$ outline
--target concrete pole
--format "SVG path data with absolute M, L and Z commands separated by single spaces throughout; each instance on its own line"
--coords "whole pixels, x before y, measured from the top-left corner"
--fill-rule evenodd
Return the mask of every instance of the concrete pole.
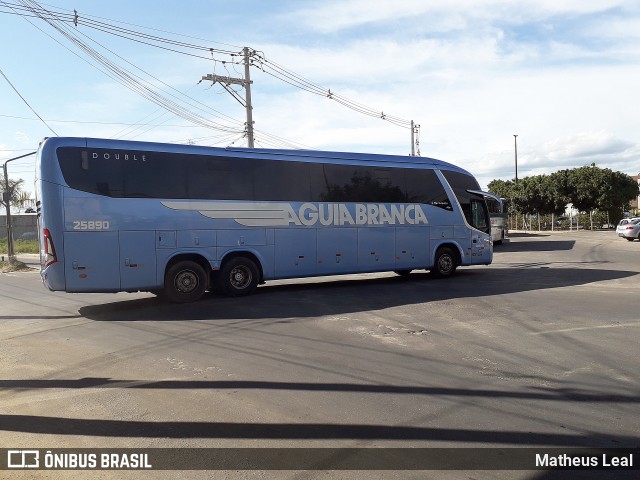
M 415 121 L 411 120 L 411 156 L 415 156 L 415 133 L 414 122 Z
M 251 83 L 250 78 L 250 68 L 249 48 L 244 46 L 243 53 L 244 51 L 245 82 L 246 96 L 245 100 L 246 106 L 247 130 L 248 148 L 254 148 L 254 135 L 252 114 L 251 91 L 250 87 Z

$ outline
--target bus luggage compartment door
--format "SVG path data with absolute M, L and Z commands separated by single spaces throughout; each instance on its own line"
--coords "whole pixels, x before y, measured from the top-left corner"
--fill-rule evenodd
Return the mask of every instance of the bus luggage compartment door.
M 411 227 L 396 227 L 396 269 L 403 269 L 428 268 L 430 260 L 430 226 L 413 226 Z
M 290 229 L 275 230 L 275 273 L 277 277 L 285 278 L 312 275 L 316 273 L 316 259 L 317 255 L 316 242 L 316 229 Z
M 396 268 L 395 249 L 395 229 L 387 227 L 363 227 L 358 229 L 358 264 L 359 270 L 366 271 L 381 271 L 387 269 L 392 270 Z
M 65 268 L 66 292 L 97 292 L 118 291 L 120 287 L 120 276 L 118 266 L 118 233 L 114 231 L 104 232 L 92 232 L 84 231 L 80 232 L 64 232 L 64 244 L 66 252 L 73 252 L 65 257 Z
M 136 291 L 136 290 L 153 288 L 157 287 L 156 282 L 156 245 L 155 241 L 156 231 L 122 231 L 119 233 L 120 249 L 120 271 L 121 289 L 125 291 L 130 290 Z
M 356 228 L 342 228 L 330 228 L 318 229 L 317 234 L 317 248 L 318 252 L 317 259 L 318 263 L 317 270 L 318 274 L 331 274 L 357 271 L 358 257 L 358 232 Z

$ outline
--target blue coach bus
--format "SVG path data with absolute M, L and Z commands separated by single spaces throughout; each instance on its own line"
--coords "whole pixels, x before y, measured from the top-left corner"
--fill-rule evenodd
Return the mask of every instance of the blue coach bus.
M 48 138 L 38 150 L 36 190 L 41 250 L 41 275 L 45 286 L 54 291 L 79 292 L 150 291 L 176 302 L 196 301 L 207 289 L 232 296 L 247 295 L 267 280 L 353 273 L 392 271 L 404 276 L 416 269 L 427 269 L 439 277 L 450 277 L 460 265 L 491 264 L 493 253 L 489 217 L 484 195 L 473 176 L 459 167 L 429 158 L 315 151 L 221 148 L 83 138 Z

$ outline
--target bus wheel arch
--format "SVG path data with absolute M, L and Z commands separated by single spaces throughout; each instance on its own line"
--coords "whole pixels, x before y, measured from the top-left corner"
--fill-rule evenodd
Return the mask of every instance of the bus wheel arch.
M 253 293 L 259 284 L 263 282 L 263 272 L 261 263 L 255 255 L 249 252 L 231 252 L 223 258 L 219 271 L 214 272 L 213 281 L 216 290 L 228 296 L 243 296 Z
M 461 263 L 460 254 L 455 245 L 451 244 L 441 244 L 436 250 L 434 257 L 434 264 L 430 272 L 439 278 L 447 278 L 453 275 L 456 269 Z
M 193 254 L 186 254 L 173 257 L 167 264 L 165 271 L 163 295 L 172 302 L 177 303 L 186 303 L 198 300 L 209 287 L 210 281 L 210 277 L 208 272 L 210 268 L 209 264 L 205 258 L 199 255 Z

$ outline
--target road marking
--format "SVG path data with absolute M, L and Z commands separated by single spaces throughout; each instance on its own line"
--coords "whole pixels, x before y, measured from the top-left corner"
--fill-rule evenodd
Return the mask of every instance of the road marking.
M 551 330 L 544 331 L 538 332 L 530 332 L 529 335 L 539 335 L 553 333 L 560 333 L 576 331 L 597 329 L 614 328 L 623 327 L 627 327 L 640 326 L 640 322 L 632 322 L 634 323 L 616 324 L 604 325 L 589 327 L 579 327 L 563 329 Z

